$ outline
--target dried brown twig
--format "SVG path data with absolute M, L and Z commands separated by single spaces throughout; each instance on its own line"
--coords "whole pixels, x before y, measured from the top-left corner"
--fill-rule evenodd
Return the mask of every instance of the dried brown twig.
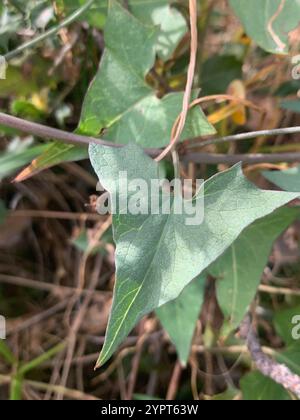
M 259 371 L 264 375 L 272 379 L 277 383 L 283 386 L 287 390 L 291 392 L 300 399 L 300 377 L 292 372 L 291 370 L 284 365 L 275 361 L 264 353 L 260 344 L 255 330 L 252 324 L 251 317 L 248 313 L 241 326 L 239 334 L 241 338 L 247 340 L 247 344 L 249 352 Z

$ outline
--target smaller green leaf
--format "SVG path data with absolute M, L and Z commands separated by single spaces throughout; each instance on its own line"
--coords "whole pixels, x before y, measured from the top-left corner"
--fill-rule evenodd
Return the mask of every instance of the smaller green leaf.
M 279 53 L 284 54 L 288 53 L 288 35 L 292 30 L 296 28 L 299 23 L 300 7 L 300 1 L 298 0 L 250 0 L 230 0 L 230 4 L 234 11 L 240 19 L 248 35 L 262 48 L 272 53 Z
M 21 182 L 29 178 L 46 169 L 51 167 L 65 162 L 74 161 L 85 159 L 88 156 L 87 147 L 77 146 L 55 142 L 44 146 L 43 153 L 39 156 L 26 168 L 16 177 L 15 182 Z
M 212 275 L 218 279 L 216 286 L 218 300 L 225 317 L 229 319 L 231 328 L 234 329 L 241 323 L 250 305 L 254 298 L 261 280 L 261 276 L 275 240 L 300 214 L 299 208 L 281 208 L 273 213 L 255 222 L 244 230 L 240 236 L 222 256 L 211 266 L 209 270 Z
M 21 118 L 33 120 L 31 121 L 41 121 L 45 116 L 45 112 L 39 109 L 32 103 L 28 100 L 22 99 L 17 99 L 12 103 L 11 108 L 13 114 Z
M 277 186 L 282 189 L 287 191 L 298 192 L 300 193 L 300 166 L 292 168 L 286 170 L 278 171 L 264 171 L 263 173 L 264 177 Z
M 0 181 L 9 176 L 22 167 L 30 162 L 37 156 L 42 153 L 47 149 L 48 145 L 40 145 L 36 146 L 30 147 L 24 150 L 17 150 L 13 152 L 6 152 L 0 155 Z
M 288 392 L 280 385 L 276 383 L 271 379 L 262 375 L 260 372 L 251 372 L 242 378 L 240 384 L 243 394 L 243 399 L 246 401 L 281 401 L 292 400 L 292 399 Z
M 194 332 L 196 324 L 204 299 L 204 289 L 206 277 L 207 276 L 203 275 L 197 278 L 188 285 L 179 296 L 178 298 L 164 305 L 156 310 L 156 313 L 162 325 L 170 337 L 177 350 L 180 361 L 183 366 L 186 366 L 190 352 Z

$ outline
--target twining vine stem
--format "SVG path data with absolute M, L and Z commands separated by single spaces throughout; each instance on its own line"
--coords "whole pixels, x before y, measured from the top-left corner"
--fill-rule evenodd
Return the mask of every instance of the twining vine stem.
M 172 130 L 170 143 L 160 155 L 156 159 L 156 161 L 160 161 L 167 156 L 169 152 L 173 151 L 176 145 L 180 138 L 183 131 L 190 106 L 191 94 L 193 85 L 196 66 L 196 62 L 198 46 L 197 14 L 197 0 L 189 0 L 190 23 L 191 31 L 190 54 L 190 58 L 187 77 L 187 81 L 185 90 L 184 94 L 182 110 L 178 120 L 176 121 Z
M 256 332 L 251 320 L 251 316 L 248 314 L 241 325 L 239 334 L 242 339 L 246 340 L 249 352 L 259 371 L 265 376 L 270 378 L 298 397 L 300 400 L 300 376 L 296 375 L 288 368 L 284 365 L 278 363 L 263 352 Z
M 221 164 L 233 165 L 240 162 L 247 164 L 275 163 L 293 163 L 300 162 L 300 152 L 281 153 L 263 154 L 258 153 L 248 154 L 226 154 L 204 153 L 187 153 L 182 156 L 181 161 L 184 162 L 190 162 L 202 164 L 212 164 L 216 165 Z
M 269 154 L 252 154 L 232 155 L 190 152 L 188 150 L 196 147 L 199 148 L 206 145 L 224 143 L 249 139 L 254 139 L 261 136 L 288 135 L 300 133 L 300 126 L 271 130 L 265 130 L 246 133 L 208 140 L 186 146 L 187 151 L 182 156 L 182 160 L 188 162 L 215 164 L 233 164 L 238 162 L 251 163 L 251 164 L 258 163 L 295 162 L 300 162 L 300 152 Z M 119 148 L 125 146 L 97 138 L 80 135 L 53 128 L 22 119 L 0 112 L 0 125 L 11 128 L 45 139 L 52 139 L 66 143 L 78 145 L 88 145 L 92 143 L 102 146 L 113 147 Z M 161 151 L 161 149 L 144 149 L 149 156 L 156 157 Z
M 242 133 L 223 137 L 215 139 L 210 139 L 205 141 L 201 141 L 201 146 L 215 145 L 230 142 L 234 142 L 244 140 L 252 139 L 258 137 L 265 137 L 276 136 L 281 135 L 296 134 L 300 132 L 300 126 L 295 126 L 297 127 L 292 127 L 266 130 L 256 131 L 246 133 Z M 190 149 L 197 148 L 199 147 L 199 143 L 195 144 L 191 144 L 187 147 Z

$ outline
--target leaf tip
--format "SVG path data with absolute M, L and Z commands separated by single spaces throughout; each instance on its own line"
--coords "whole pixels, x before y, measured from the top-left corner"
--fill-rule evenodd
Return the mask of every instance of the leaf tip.
M 101 359 L 99 358 L 96 363 L 94 369 L 94 371 L 97 371 L 102 365 Z
M 17 175 L 16 177 L 11 180 L 11 183 L 16 184 L 14 183 L 19 183 L 25 180 L 29 174 L 28 173 L 28 169 L 26 169 L 24 170 Z
M 95 371 L 102 367 L 104 365 L 107 360 L 107 358 L 105 354 L 103 357 L 102 353 L 104 352 L 101 351 L 97 361 L 95 365 L 94 370 Z
M 179 359 L 179 362 L 182 368 L 185 369 L 186 369 L 187 365 L 187 360 L 185 359 Z

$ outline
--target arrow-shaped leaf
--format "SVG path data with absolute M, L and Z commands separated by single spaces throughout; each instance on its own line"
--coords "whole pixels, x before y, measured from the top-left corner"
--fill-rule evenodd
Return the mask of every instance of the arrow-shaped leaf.
M 107 361 L 117 347 L 141 318 L 144 315 L 176 298 L 186 286 L 201 273 L 227 249 L 245 228 L 256 220 L 269 214 L 279 207 L 294 199 L 298 194 L 292 193 L 259 190 L 244 177 L 240 164 L 227 171 L 217 175 L 206 182 L 204 188 L 205 217 L 203 223 L 197 226 L 186 225 L 188 214 L 178 214 L 172 209 L 170 214 L 147 214 L 135 216 L 131 214 L 117 214 L 114 219 L 114 233 L 117 246 L 116 255 L 117 278 L 115 287 L 113 305 L 105 342 L 98 364 L 102 364 Z M 125 194 L 119 184 L 120 172 L 127 172 L 128 182 L 138 179 L 143 180 L 151 192 L 151 180 L 157 179 L 158 164 L 150 158 L 135 144 L 119 150 L 91 145 L 90 150 L 90 159 L 102 184 L 111 194 L 113 200 Z M 196 205 L 203 204 L 203 198 L 200 193 L 192 202 Z
M 156 91 L 145 82 L 145 77 L 154 65 L 159 31 L 158 27 L 145 25 L 126 10 L 117 1 L 111 0 L 109 4 L 108 18 L 105 28 L 105 40 L 106 48 L 102 58 L 99 70 L 86 96 L 83 107 L 80 125 L 80 131 L 91 135 L 98 135 L 100 131 L 105 129 L 102 137 L 109 140 L 125 144 L 135 142 L 145 147 L 161 147 L 169 144 L 172 127 L 182 108 L 183 93 L 171 93 L 161 99 L 157 98 Z M 214 128 L 209 124 L 200 108 L 194 108 L 189 113 L 182 139 L 186 139 L 215 133 Z
M 218 301 L 225 316 L 229 322 L 230 329 L 232 330 L 238 327 L 245 315 L 256 294 L 264 268 L 268 260 L 273 244 L 276 239 L 300 214 L 299 208 L 281 208 L 273 213 L 255 222 L 243 231 L 239 237 L 217 261 L 212 266 L 208 271 L 218 279 L 216 288 Z
M 101 61 L 99 70 L 86 96 L 83 107 L 79 130 L 82 134 L 98 135 L 102 129 L 106 129 L 102 137 L 112 141 L 124 144 L 135 142 L 149 148 L 165 146 L 170 140 L 171 129 L 182 108 L 183 93 L 172 93 L 160 99 L 156 97 L 156 93 L 145 81 L 146 75 L 152 67 L 158 52 L 164 59 L 172 53 L 176 45 L 186 30 L 186 23 L 181 14 L 175 9 L 170 7 L 170 0 L 150 0 L 142 3 L 138 0 L 129 0 L 129 7 L 131 14 L 116 1 L 112 0 L 109 4 L 107 20 L 104 31 L 106 48 Z M 87 156 L 85 147 L 56 143 L 51 146 L 17 177 L 16 181 L 22 181 L 45 169 L 66 161 L 83 159 Z M 186 139 L 216 133 L 199 107 L 192 109 L 189 113 L 182 138 Z M 99 12 L 106 13 L 107 1 L 95 4 L 91 13 Z

